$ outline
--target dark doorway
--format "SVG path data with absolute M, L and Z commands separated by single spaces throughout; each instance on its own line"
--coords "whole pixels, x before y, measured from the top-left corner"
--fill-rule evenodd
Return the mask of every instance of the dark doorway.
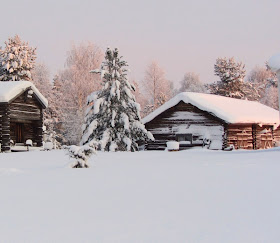
M 16 128 L 15 132 L 16 138 L 16 143 L 24 143 L 24 137 L 23 133 L 24 129 L 24 124 L 22 123 L 16 123 Z

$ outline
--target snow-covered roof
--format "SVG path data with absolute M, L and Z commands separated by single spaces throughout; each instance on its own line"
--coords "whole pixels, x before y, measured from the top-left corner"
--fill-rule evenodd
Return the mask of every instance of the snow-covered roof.
M 46 107 L 48 106 L 48 102 L 47 100 L 31 82 L 27 81 L 11 81 L 3 82 L 5 81 L 1 82 L 0 83 L 0 103 L 8 103 L 10 102 L 20 94 L 27 90 L 27 89 L 31 88 L 32 90 L 44 107 Z
M 216 95 L 199 93 L 189 92 L 184 92 L 177 95 L 154 111 L 143 119 L 143 123 L 149 122 L 166 110 L 176 105 L 181 101 L 185 103 L 189 103 L 201 110 L 206 111 L 219 118 L 223 120 L 227 123 L 256 124 L 262 124 L 278 126 L 279 124 L 279 112 L 274 109 L 254 101 L 243 100 L 225 97 Z

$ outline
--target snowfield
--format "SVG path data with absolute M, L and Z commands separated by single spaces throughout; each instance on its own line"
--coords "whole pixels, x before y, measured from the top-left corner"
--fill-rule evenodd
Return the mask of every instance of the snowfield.
M 72 169 L 68 167 L 69 160 L 64 151 L 7 153 L 0 154 L 0 242 L 140 242 L 226 242 L 251 243 L 280 241 L 280 159 L 280 149 L 257 151 L 235 151 L 229 152 L 201 150 L 192 150 L 176 152 L 101 152 L 90 161 L 91 169 Z

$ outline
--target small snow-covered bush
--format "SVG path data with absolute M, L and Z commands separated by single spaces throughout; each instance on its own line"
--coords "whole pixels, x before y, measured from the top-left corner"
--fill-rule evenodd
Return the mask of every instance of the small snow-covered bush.
M 87 168 L 89 167 L 88 160 L 91 156 L 92 154 L 96 154 L 96 148 L 97 144 L 92 142 L 81 146 L 79 146 L 73 145 L 68 148 L 68 153 L 70 157 L 71 159 L 72 157 L 71 166 L 73 168 Z

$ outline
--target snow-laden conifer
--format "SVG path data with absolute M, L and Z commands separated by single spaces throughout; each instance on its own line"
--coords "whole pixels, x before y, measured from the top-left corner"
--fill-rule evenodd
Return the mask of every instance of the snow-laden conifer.
M 234 81 L 243 81 L 246 73 L 245 69 L 245 65 L 241 62 L 237 63 L 233 57 L 230 58 L 218 58 L 215 63 L 214 68 L 215 75 L 219 76 L 222 82 L 226 83 Z
M 0 68 L 0 81 L 18 81 L 22 80 L 31 81 L 31 72 L 34 67 L 34 63 L 36 58 L 36 52 L 35 54 L 36 49 L 28 46 L 28 43 L 22 41 L 18 35 L 14 37 L 9 39 L 5 43 L 5 47 L 2 51 L 0 48 L 0 61 L 1 59 Z
M 245 69 L 245 65 L 241 62 L 237 63 L 232 56 L 232 58 L 218 58 L 215 63 L 214 68 L 215 75 L 219 76 L 221 80 L 207 86 L 209 87 L 210 93 L 223 96 L 241 99 L 258 100 L 260 96 L 259 97 L 258 91 L 252 84 L 244 81 L 245 73 L 246 73 Z
M 71 162 L 71 167 L 74 168 L 88 168 L 89 166 L 88 160 L 91 156 L 92 154 L 96 154 L 96 146 L 97 144 L 93 142 L 91 142 L 87 144 L 79 147 L 80 146 L 73 145 L 68 148 L 68 153 L 72 161 Z
M 91 71 L 95 73 L 100 73 L 103 84 L 103 86 L 101 90 L 89 96 L 88 101 L 89 107 L 86 113 L 85 122 L 83 126 L 83 135 L 81 143 L 86 144 L 91 141 L 98 142 L 101 150 L 106 151 L 138 151 L 138 141 L 143 141 L 152 140 L 153 138 L 152 134 L 146 130 L 144 125 L 142 124 L 140 116 L 140 105 L 137 103 L 133 94 L 135 88 L 127 79 L 127 62 L 125 61 L 119 56 L 118 49 L 113 49 L 107 48 L 105 55 L 105 60 L 101 66 L 102 69 Z

